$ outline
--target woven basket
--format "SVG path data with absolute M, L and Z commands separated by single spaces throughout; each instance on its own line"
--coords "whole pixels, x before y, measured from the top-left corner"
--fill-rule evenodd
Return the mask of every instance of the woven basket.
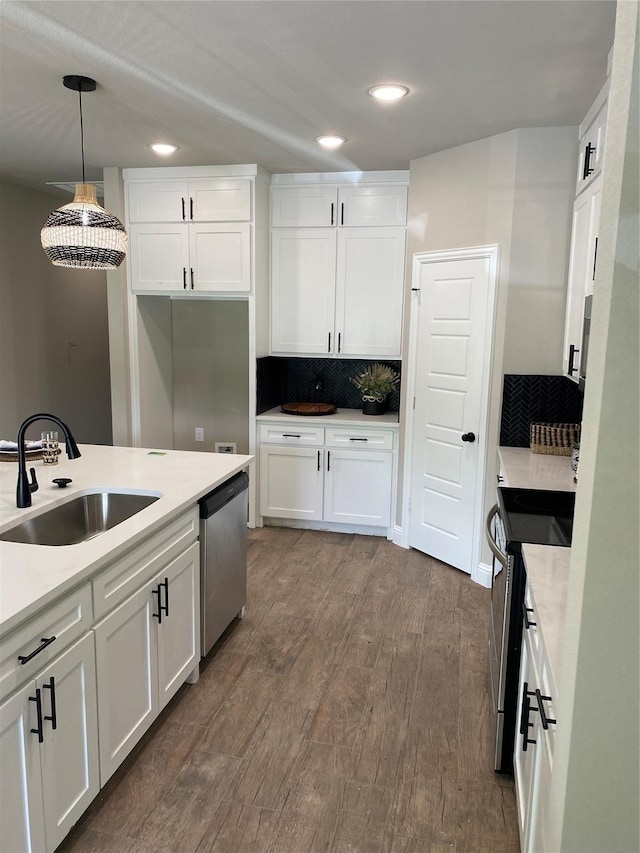
M 533 453 L 560 456 L 571 456 L 572 443 L 580 441 L 580 424 L 540 423 L 530 423 L 530 448 Z

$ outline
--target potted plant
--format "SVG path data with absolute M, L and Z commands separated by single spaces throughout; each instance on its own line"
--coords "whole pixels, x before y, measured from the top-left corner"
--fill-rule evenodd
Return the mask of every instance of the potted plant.
M 359 374 L 350 380 L 360 392 L 362 396 L 362 409 L 364 415 L 380 415 L 384 413 L 386 397 L 398 386 L 400 375 L 390 367 L 380 363 L 372 363 Z

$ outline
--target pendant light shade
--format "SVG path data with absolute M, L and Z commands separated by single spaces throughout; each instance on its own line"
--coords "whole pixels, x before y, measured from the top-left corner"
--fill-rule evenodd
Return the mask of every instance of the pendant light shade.
M 70 74 L 63 78 L 64 86 L 78 92 L 80 101 L 80 118 L 83 182 L 76 184 L 74 200 L 51 213 L 47 218 L 41 230 L 41 241 L 44 251 L 54 265 L 70 268 L 101 270 L 110 270 L 118 268 L 126 256 L 127 246 L 127 236 L 123 223 L 98 204 L 95 185 L 85 183 L 84 148 L 82 106 L 82 92 L 95 90 L 96 82 L 90 78 Z

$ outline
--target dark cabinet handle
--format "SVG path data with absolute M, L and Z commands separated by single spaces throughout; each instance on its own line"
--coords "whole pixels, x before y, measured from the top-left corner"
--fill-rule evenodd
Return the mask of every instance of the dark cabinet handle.
M 598 247 L 598 236 L 595 237 L 594 254 L 593 267 L 592 278 L 595 282 L 596 272 L 597 255 Z
M 340 353 L 341 351 L 341 334 L 339 331 L 338 336 L 338 345 L 337 352 Z
M 193 268 L 190 268 L 190 280 L 191 288 L 193 291 L 194 287 L 194 272 Z
M 538 623 L 528 620 L 528 612 L 534 612 L 533 608 L 527 608 L 523 602 L 522 606 L 524 622 L 524 626 L 527 630 L 532 627 L 536 627 Z
M 300 439 L 302 435 L 298 434 L 283 434 L 283 438 L 293 438 Z
M 344 203 L 341 203 L 341 225 L 344 225 L 344 210 L 345 206 Z
M 574 365 L 575 355 L 581 351 L 572 344 L 571 344 L 569 348 L 569 361 L 567 373 L 568 376 L 573 376 L 577 369 Z
M 591 165 L 591 158 L 596 150 L 596 146 L 592 146 L 589 142 L 585 149 L 585 154 L 583 174 L 583 180 L 588 178 L 594 171 L 594 169 Z
M 368 438 L 356 437 L 350 437 L 349 440 L 352 441 L 367 442 L 368 440 Z
M 164 604 L 162 604 L 162 594 L 159 595 L 159 610 L 164 612 L 167 617 L 169 616 L 169 583 L 168 578 L 165 578 L 164 581 L 160 582 L 158 586 L 160 591 L 164 587 Z
M 28 655 L 26 656 L 18 656 L 18 660 L 22 666 L 28 662 L 41 652 L 56 639 L 56 636 L 52 636 L 49 638 L 41 638 L 41 645 Z
M 182 220 L 184 221 L 186 217 L 185 206 L 185 199 L 183 198 L 181 199 L 182 211 Z
M 193 199 L 194 198 L 190 197 L 190 219 L 193 220 L 193 212 L 194 210 Z
M 471 443 L 475 442 L 476 437 L 474 433 L 472 432 L 467 432 L 461 436 L 462 441 L 465 442 Z
M 317 470 L 320 471 L 321 465 L 321 454 L 319 449 L 317 452 Z
M 52 727 L 55 731 L 57 727 L 56 695 L 55 688 L 55 681 L 53 676 L 51 676 L 48 684 L 43 684 L 43 689 L 50 691 L 50 697 L 51 715 L 44 715 L 44 720 L 51 721 Z
M 152 613 L 152 617 L 158 619 L 158 624 L 162 624 L 162 615 L 163 609 L 161 603 L 160 584 L 156 588 L 152 590 L 152 595 L 157 596 L 158 608 L 158 613 Z
M 545 730 L 547 730 L 550 724 L 556 725 L 557 720 L 547 717 L 543 704 L 543 701 L 551 701 L 552 697 L 542 695 L 539 689 L 535 689 L 535 694 L 543 728 Z
M 39 688 L 37 688 L 35 697 L 30 696 L 28 701 L 36 702 L 37 724 L 37 728 L 30 729 L 31 733 L 38 734 L 38 743 L 42 743 L 44 739 L 43 732 L 43 724 L 42 709 L 41 692 Z
M 538 710 L 531 706 L 530 697 L 536 694 L 532 691 L 528 691 L 528 683 L 524 682 L 523 688 L 522 709 L 520 724 L 520 733 L 523 737 L 522 744 L 522 750 L 526 752 L 529 744 L 535 744 L 536 740 L 528 737 L 528 729 L 533 727 L 533 724 L 529 722 L 529 715 L 531 711 Z
M 331 209 L 330 224 L 333 225 L 334 225 L 334 204 L 332 201 L 331 205 Z
M 186 269 L 187 268 L 183 267 L 183 288 L 186 289 L 187 289 L 187 282 L 186 273 Z
M 330 451 L 327 451 L 327 471 L 330 471 Z
M 330 353 L 331 351 L 331 332 L 329 332 L 328 335 L 328 345 L 327 352 Z

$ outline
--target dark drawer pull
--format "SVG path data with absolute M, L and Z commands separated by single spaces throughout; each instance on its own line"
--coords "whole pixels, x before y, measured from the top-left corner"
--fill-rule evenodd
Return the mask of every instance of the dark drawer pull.
M 190 268 L 190 280 L 191 288 L 193 291 L 194 287 L 194 272 L 193 268 Z
M 354 441 L 367 442 L 368 440 L 368 438 L 350 437 L 349 441 Z
M 581 351 L 572 344 L 571 344 L 569 348 L 569 361 L 567 373 L 568 376 L 572 376 L 578 368 L 574 365 L 575 355 Z
M 594 168 L 591 165 L 591 156 L 596 152 L 596 147 L 588 143 L 585 149 L 585 154 L 583 174 L 583 180 L 585 180 L 594 172 Z
M 187 289 L 186 269 L 187 268 L 183 267 L 183 289 Z
M 193 199 L 194 198 L 190 197 L 190 219 L 193 220 L 194 216 L 193 217 L 194 208 Z
M 543 728 L 545 730 L 547 730 L 550 724 L 556 725 L 557 720 L 547 717 L 543 705 L 543 701 L 551 701 L 553 697 L 542 695 L 539 689 L 535 689 L 535 694 Z
M 302 435 L 298 434 L 283 434 L 283 438 L 293 438 L 300 439 Z
M 35 697 L 30 696 L 29 701 L 36 702 L 37 724 L 37 728 L 30 729 L 31 733 L 38 734 L 38 743 L 42 743 L 44 739 L 43 732 L 43 724 L 42 709 L 41 692 L 39 688 L 37 688 Z
M 52 727 L 55 731 L 57 727 L 56 695 L 55 688 L 55 681 L 53 676 L 51 676 L 48 684 L 43 684 L 43 689 L 51 691 L 50 692 L 51 715 L 44 715 L 44 720 L 51 721 Z
M 330 224 L 333 225 L 334 225 L 334 204 L 332 201 L 331 206 L 331 213 Z
M 533 727 L 533 724 L 529 722 L 529 713 L 538 709 L 531 706 L 530 697 L 535 696 L 534 692 L 528 690 L 528 683 L 524 682 L 523 688 L 522 709 L 520 724 L 520 733 L 523 737 L 522 744 L 522 750 L 527 752 L 528 744 L 536 744 L 536 740 L 528 737 L 528 729 Z
M 182 220 L 185 220 L 186 217 L 185 212 L 185 199 L 183 198 L 181 199 L 182 205 Z
M 529 620 L 528 615 L 529 612 L 534 612 L 533 608 L 525 607 L 527 606 L 523 603 L 522 607 L 523 613 L 524 622 L 524 626 L 527 630 L 532 627 L 536 627 L 537 623 Z
M 321 467 L 321 453 L 319 449 L 317 452 L 317 470 L 320 471 Z
M 18 659 L 21 665 L 24 665 L 45 649 L 49 645 L 56 639 L 56 636 L 52 636 L 49 638 L 41 638 L 41 645 L 28 655 L 26 656 L 18 656 Z
M 152 595 L 157 596 L 158 606 L 158 613 L 152 613 L 152 617 L 158 619 L 158 624 L 162 624 L 162 616 L 163 608 L 161 602 L 160 585 L 158 584 L 156 588 L 152 590 Z
M 327 471 L 330 471 L 330 451 L 327 451 Z

